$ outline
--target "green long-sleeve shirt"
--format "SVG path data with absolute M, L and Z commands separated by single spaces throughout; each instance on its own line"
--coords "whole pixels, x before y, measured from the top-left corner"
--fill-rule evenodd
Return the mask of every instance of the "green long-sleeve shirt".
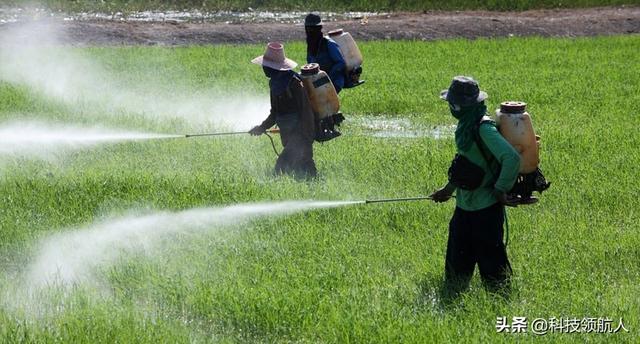
M 489 207 L 497 202 L 493 192 L 494 188 L 500 191 L 507 192 L 512 188 L 518 176 L 520 165 L 520 156 L 510 143 L 509 144 L 499 132 L 494 124 L 490 122 L 484 122 L 479 127 L 479 135 L 486 148 L 485 153 L 493 156 L 491 168 L 484 157 L 477 144 L 474 142 L 468 151 L 463 151 L 457 146 L 458 154 L 464 155 L 468 159 L 479 166 L 485 171 L 485 175 L 482 186 L 472 191 L 456 188 L 456 205 L 464 210 L 471 211 L 479 210 Z M 499 175 L 496 175 L 499 168 Z M 496 179 L 495 183 L 491 182 Z

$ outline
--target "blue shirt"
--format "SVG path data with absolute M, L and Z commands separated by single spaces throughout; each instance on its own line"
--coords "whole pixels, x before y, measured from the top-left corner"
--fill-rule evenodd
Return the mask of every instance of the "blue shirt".
M 307 56 L 307 63 L 317 63 L 320 65 L 320 69 L 326 72 L 331 80 L 338 94 L 344 86 L 345 78 L 345 73 L 346 63 L 339 49 L 339 45 L 333 40 L 327 37 L 323 37 L 319 44 L 320 44 L 317 55 L 314 56 L 309 54 Z

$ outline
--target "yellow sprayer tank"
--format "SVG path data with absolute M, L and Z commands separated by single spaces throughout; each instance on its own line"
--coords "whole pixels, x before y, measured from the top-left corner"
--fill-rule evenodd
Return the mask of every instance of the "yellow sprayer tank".
M 517 150 L 521 157 L 520 173 L 523 174 L 534 172 L 538 166 L 539 162 L 539 143 L 534 131 L 530 115 L 526 111 L 526 103 L 517 101 L 507 101 L 500 104 L 500 109 L 496 110 L 496 123 L 500 132 L 505 139 Z
M 333 39 L 339 46 L 340 51 L 342 54 L 346 64 L 346 69 L 348 72 L 362 65 L 363 59 L 362 55 L 356 43 L 352 37 L 348 32 L 344 32 L 343 29 L 339 29 L 328 32 L 329 38 Z
M 337 113 L 339 110 L 340 105 L 337 93 L 330 79 L 326 73 L 320 69 L 317 63 L 305 64 L 301 69 L 301 76 L 304 86 L 307 90 L 312 108 L 317 120 L 323 119 Z

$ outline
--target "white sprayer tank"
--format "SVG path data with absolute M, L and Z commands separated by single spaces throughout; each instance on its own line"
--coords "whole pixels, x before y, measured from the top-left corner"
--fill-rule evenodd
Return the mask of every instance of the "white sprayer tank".
M 307 90 L 312 108 L 317 120 L 320 120 L 328 117 L 338 112 L 340 107 L 338 96 L 336 90 L 327 74 L 319 68 L 317 62 L 304 65 L 301 69 L 301 76 L 304 86 Z
M 333 39 L 339 46 L 340 51 L 342 54 L 346 64 L 346 70 L 351 71 L 356 68 L 362 65 L 363 59 L 362 55 L 356 43 L 352 37 L 348 32 L 344 32 L 343 29 L 338 29 L 329 32 L 328 34 L 329 38 Z
M 496 123 L 501 134 L 516 150 L 520 154 L 521 158 L 520 173 L 523 174 L 534 172 L 538 166 L 539 162 L 539 144 L 538 139 L 534 131 L 530 115 L 526 111 L 526 103 L 514 101 L 508 101 L 501 103 L 500 109 L 496 109 Z

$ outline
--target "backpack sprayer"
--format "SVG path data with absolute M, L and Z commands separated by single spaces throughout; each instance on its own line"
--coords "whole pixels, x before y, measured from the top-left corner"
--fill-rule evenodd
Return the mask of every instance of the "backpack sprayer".
M 191 134 L 187 134 L 183 136 L 186 138 L 198 137 L 213 136 L 227 136 L 234 135 L 249 134 L 249 131 L 237 131 L 235 132 L 225 132 L 213 133 Z M 272 145 L 272 147 L 276 155 L 278 156 L 281 154 L 277 150 L 275 146 L 275 142 L 270 134 L 276 134 L 280 133 L 279 128 L 273 128 L 265 131 L 265 134 L 269 139 Z
M 536 191 L 541 194 L 550 187 L 551 183 L 546 180 L 539 166 L 540 160 L 539 154 L 540 148 L 540 136 L 536 135 L 532 123 L 531 116 L 526 110 L 526 103 L 519 101 L 505 101 L 500 104 L 500 108 L 496 110 L 496 123 L 500 133 L 515 149 L 521 155 L 521 164 L 518 177 L 516 182 L 509 194 L 518 199 L 520 204 L 531 204 L 537 202 L 537 198 L 532 197 L 532 193 Z
M 345 61 L 345 83 L 344 88 L 352 88 L 360 85 L 364 83 L 364 80 L 359 80 L 362 72 L 363 57 L 355 41 L 349 32 L 346 32 L 342 29 L 337 29 L 328 32 L 328 37 L 334 40 L 338 45 L 338 47 Z
M 310 104 L 315 117 L 316 127 L 315 140 L 319 142 L 324 142 L 336 138 L 342 134 L 334 127 L 339 124 L 344 120 L 344 116 L 339 112 L 340 106 L 340 102 L 335 87 L 326 72 L 321 70 L 317 62 L 304 65 L 301 69 L 301 79 L 309 97 Z

